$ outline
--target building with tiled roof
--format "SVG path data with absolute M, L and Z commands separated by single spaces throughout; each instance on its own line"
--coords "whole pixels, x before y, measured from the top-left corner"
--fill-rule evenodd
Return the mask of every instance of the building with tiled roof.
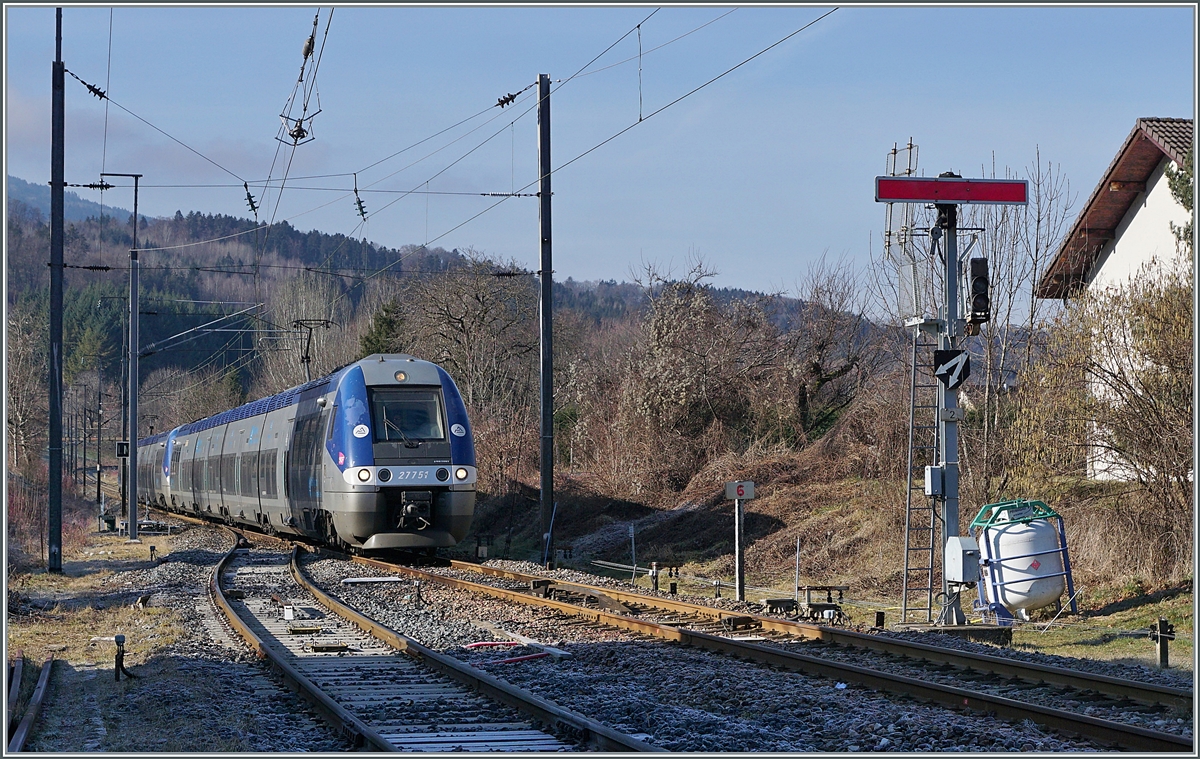
M 1066 298 L 1086 288 L 1119 284 L 1137 274 L 1152 257 L 1166 263 L 1178 255 L 1170 224 L 1183 225 L 1188 221 L 1188 212 L 1171 196 L 1166 177 L 1166 168 L 1182 166 L 1194 142 L 1194 123 L 1192 119 L 1162 118 L 1143 118 L 1138 121 L 1087 201 L 1049 266 L 1037 284 L 1036 295 L 1042 298 Z

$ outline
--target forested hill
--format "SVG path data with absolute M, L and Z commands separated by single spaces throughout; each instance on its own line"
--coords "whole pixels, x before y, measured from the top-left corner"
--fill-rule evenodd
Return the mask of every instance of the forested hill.
M 126 219 L 131 215 L 131 211 L 81 198 L 76 192 L 67 189 L 64 193 L 64 217 L 67 222 L 78 222 L 94 216 L 108 215 L 120 219 Z M 43 218 L 48 218 L 50 211 L 50 188 L 48 184 L 34 184 L 8 174 L 7 179 L 8 198 L 18 200 L 40 213 Z
M 142 310 L 141 341 L 144 347 L 193 329 L 219 315 L 262 301 L 276 328 L 288 328 L 295 319 L 330 319 L 343 325 L 350 340 L 357 344 L 351 323 L 369 319 L 380 303 L 387 302 L 400 281 L 443 274 L 487 257 L 485 253 L 408 245 L 394 248 L 338 234 L 298 230 L 285 221 L 268 226 L 234 216 L 181 211 L 168 218 L 141 218 L 138 230 Z M 108 377 L 119 373 L 128 273 L 128 251 L 133 245 L 132 215 L 108 215 L 92 216 L 66 223 L 64 247 L 64 336 L 68 374 L 99 363 Z M 48 317 L 48 270 L 49 224 L 45 214 L 13 194 L 8 199 L 7 249 L 8 299 L 11 314 L 28 329 L 42 330 Z M 634 317 L 647 305 L 646 291 L 638 284 L 613 280 L 580 282 L 568 277 L 555 282 L 555 311 L 572 312 L 591 325 Z M 199 365 L 232 365 L 264 345 L 249 331 L 231 342 L 228 333 L 208 333 L 169 353 L 157 353 L 144 359 L 145 373 L 170 365 L 186 370 Z M 758 294 L 713 288 L 713 296 L 722 303 Z M 339 316 L 330 311 L 334 305 L 349 310 Z M 509 268 L 508 262 L 495 261 L 496 268 Z M 528 277 L 529 287 L 536 287 L 536 277 Z
M 330 303 L 339 299 L 354 311 L 367 291 L 366 281 L 380 287 L 388 277 L 367 278 L 382 269 L 394 277 L 423 276 L 453 269 L 466 260 L 459 251 L 417 246 L 389 247 L 340 235 L 301 231 L 284 222 L 260 227 L 252 220 L 223 215 L 178 212 L 171 218 L 142 218 L 137 232 L 140 255 L 141 345 L 149 346 L 255 302 L 265 302 L 268 312 L 281 295 L 316 281 L 329 291 L 301 313 L 278 316 L 281 327 L 289 327 L 295 318 L 329 318 Z M 119 375 L 128 285 L 128 250 L 133 246 L 132 216 L 106 216 L 67 222 L 64 238 L 64 347 L 68 376 L 97 363 L 108 377 Z M 44 213 L 12 195 L 8 200 L 6 265 L 11 329 L 40 334 L 46 328 L 49 304 L 49 223 Z M 177 350 L 146 357 L 145 374 L 169 365 L 187 370 L 200 365 L 231 366 L 262 345 L 251 331 L 231 340 L 231 334 L 212 332 L 191 341 Z
M 254 274 L 266 282 L 273 282 L 285 275 L 308 269 L 353 278 L 386 268 L 395 274 L 444 271 L 462 263 L 463 257 L 458 251 L 412 246 L 392 248 L 338 234 L 298 230 L 285 221 L 271 225 L 258 224 L 253 220 L 229 216 L 177 211 L 173 218 L 142 218 L 138 229 L 140 249 L 169 248 L 162 252 L 148 251 L 142 255 L 143 282 L 150 288 L 160 284 L 168 289 L 187 288 L 192 273 L 224 274 L 235 278 Z M 113 280 L 111 267 L 121 267 L 133 242 L 130 214 L 123 217 L 89 218 L 67 223 L 64 258 L 69 267 L 110 267 L 106 270 L 91 268 L 86 276 L 68 269 L 68 285 Z M 8 239 L 9 299 L 11 303 L 23 292 L 45 287 L 47 280 L 46 260 L 49 229 L 46 216 L 37 208 L 11 195 L 8 204 Z M 160 261 L 170 258 L 175 273 L 164 278 L 155 274 Z

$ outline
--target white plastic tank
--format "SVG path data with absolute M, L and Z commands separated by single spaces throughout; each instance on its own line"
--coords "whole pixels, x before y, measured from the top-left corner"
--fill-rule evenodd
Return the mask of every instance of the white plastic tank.
M 1042 519 L 1025 522 L 1007 522 L 1003 520 L 1021 518 L 1020 509 L 1011 514 L 1006 510 L 1002 510 L 997 521 L 982 532 L 980 543 L 981 555 L 991 566 L 980 567 L 989 597 L 994 593 L 1000 597 L 989 601 L 998 602 L 1018 618 L 1028 620 L 1028 613 L 1054 603 L 1063 595 L 1066 585 L 1058 531 L 1050 521 Z M 993 578 L 999 589 L 993 587 Z

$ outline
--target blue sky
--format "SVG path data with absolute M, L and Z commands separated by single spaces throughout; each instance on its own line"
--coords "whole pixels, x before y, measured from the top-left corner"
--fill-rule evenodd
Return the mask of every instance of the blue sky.
M 877 252 L 885 213 L 873 200 L 873 181 L 893 144 L 915 139 L 926 175 L 949 170 L 976 177 L 985 163 L 1024 169 L 1040 154 L 1062 167 L 1081 205 L 1139 116 L 1191 117 L 1194 111 L 1195 19 L 1192 6 L 1067 7 L 846 7 L 553 175 L 555 278 L 627 280 L 645 261 L 681 269 L 695 252 L 718 271 L 717 285 L 762 290 L 789 289 L 822 254 L 868 266 L 871 240 Z M 450 232 L 498 199 L 475 195 L 415 194 L 382 208 L 407 189 L 449 193 L 509 192 L 536 179 L 536 126 L 530 94 L 369 170 L 367 166 L 482 110 L 534 82 L 539 72 L 564 81 L 653 12 L 656 6 L 532 8 L 339 7 L 334 11 L 316 80 L 322 110 L 313 121 L 314 141 L 294 149 L 285 191 L 253 189 L 263 218 L 366 238 L 390 246 L 419 243 L 475 249 L 537 269 L 539 208 L 534 198 L 514 198 Z M 63 57 L 68 70 L 108 91 L 114 101 L 248 181 L 281 178 L 292 150 L 275 142 L 284 103 L 293 90 L 317 7 L 133 7 L 111 11 L 104 7 L 67 7 L 63 13 Z M 641 25 L 641 80 L 636 32 L 626 37 L 587 71 L 632 60 L 564 83 L 552 94 L 553 164 L 556 168 L 628 126 L 650 113 L 822 15 L 834 6 L 739 7 L 664 7 Z M 144 174 L 139 207 L 148 216 L 193 210 L 249 216 L 241 182 L 116 107 L 105 106 L 68 76 L 66 181 L 93 183 L 103 170 Z M 5 7 L 5 147 L 7 172 L 35 183 L 49 180 L 50 72 L 54 54 L 54 8 Z M 364 228 L 347 193 L 354 171 L 369 215 Z M 130 207 L 130 189 L 106 192 L 107 203 Z M 451 168 L 446 166 L 494 133 L 495 137 Z M 653 52 L 645 52 L 709 22 L 705 28 Z M 459 137 L 460 141 L 406 169 L 407 165 Z M 320 8 L 319 46 L 331 12 Z

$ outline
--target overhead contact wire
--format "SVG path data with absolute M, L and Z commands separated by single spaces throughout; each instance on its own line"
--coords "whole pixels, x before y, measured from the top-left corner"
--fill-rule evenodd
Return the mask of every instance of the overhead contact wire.
M 697 32 L 735 12 L 739 8 L 733 8 L 725 13 L 687 32 L 659 45 L 644 51 L 644 55 L 648 55 L 683 39 Z M 632 61 L 640 59 L 643 54 L 640 50 L 639 55 L 630 57 L 623 60 L 577 75 L 581 78 L 605 71 Z
M 772 44 L 647 115 L 642 119 L 633 123 L 556 168 L 549 173 L 554 174 L 581 159 L 647 120 L 684 100 L 783 43 L 827 17 L 840 8 L 835 7 Z M 492 210 L 509 199 L 505 197 L 470 217 L 434 238 L 427 239 L 423 246 L 424 248 Z M 355 287 L 391 269 L 412 254 L 401 257 L 371 275 L 365 277 Z M 556 91 L 593 63 L 616 44 L 612 45 L 573 75 L 559 85 Z M 539 182 L 540 177 L 522 187 L 520 191 L 526 190 Z M 642 23 L 658 12 L 656 8 Z M 636 27 L 625 34 L 621 39 L 638 29 Z
M 91 92 L 99 98 L 108 101 L 125 112 L 186 149 L 201 158 L 242 182 L 247 181 L 234 172 L 190 146 L 126 107 L 109 97 L 107 93 L 94 86 L 89 84 L 74 73 L 64 68 L 65 71 L 82 84 Z

